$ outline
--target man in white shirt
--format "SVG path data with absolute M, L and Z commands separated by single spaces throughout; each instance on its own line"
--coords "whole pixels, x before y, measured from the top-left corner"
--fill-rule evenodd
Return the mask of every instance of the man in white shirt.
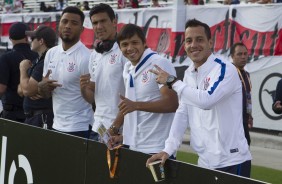
M 126 63 L 124 70 L 123 77 L 125 82 L 126 90 L 125 97 L 121 95 L 121 101 L 119 105 L 120 112 L 116 120 L 113 124 L 115 127 L 119 127 L 123 124 L 122 136 L 117 136 L 112 139 L 112 145 L 114 145 L 123 138 L 123 144 L 128 145 L 131 150 L 147 153 L 157 153 L 164 149 L 165 141 L 168 136 L 173 118 L 178 105 L 178 101 L 177 94 L 166 86 L 162 84 L 157 84 L 155 75 L 148 71 L 154 67 L 154 65 L 158 65 L 172 75 L 176 75 L 174 67 L 170 61 L 154 52 L 146 46 L 146 38 L 141 28 L 133 24 L 127 24 L 119 31 L 117 38 L 119 46 L 124 56 L 130 61 Z M 124 115 L 124 122 L 123 117 L 119 118 Z
M 100 139 L 97 133 L 101 126 L 111 130 L 112 133 L 118 130 L 114 127 L 110 127 L 118 112 L 119 94 L 124 95 L 125 89 L 122 76 L 124 65 L 127 60 L 122 54 L 116 42 L 117 21 L 113 9 L 107 4 L 100 3 L 92 8 L 89 13 L 96 39 L 95 44 L 95 48 L 91 54 L 89 64 L 89 74 L 81 76 L 80 83 L 81 93 L 86 101 L 91 104 L 95 103 L 96 107 L 94 117 L 93 132 L 90 139 L 96 140 Z
M 52 95 L 53 103 L 54 118 L 53 129 L 62 132 L 81 137 L 88 138 L 90 133 L 91 128 L 90 128 L 93 123 L 93 113 L 92 106 L 84 100 L 80 92 L 80 76 L 84 74 L 88 73 L 88 63 L 90 54 L 90 50 L 80 41 L 80 36 L 83 30 L 84 14 L 78 7 L 68 7 L 63 10 L 59 25 L 60 38 L 62 39 L 62 44 L 49 49 L 45 56 L 43 74 L 43 79 L 39 84 L 39 93 L 45 97 Z
M 185 28 L 185 51 L 194 63 L 186 70 L 183 82 L 178 80 L 156 65 L 156 70 L 151 70 L 157 77 L 157 82 L 163 84 L 167 85 L 177 92 L 179 99 L 179 107 L 176 112 L 172 125 L 169 137 L 166 141 L 165 147 L 162 152 L 154 155 L 148 159 L 147 164 L 155 160 L 161 159 L 163 164 L 166 159 L 178 149 L 182 141 L 183 135 L 187 127 L 190 126 L 191 137 L 190 144 L 199 156 L 198 165 L 202 167 L 218 170 L 247 177 L 250 175 L 250 170 L 242 169 L 249 160 L 251 160 L 251 156 L 247 142 L 244 135 L 242 120 L 242 89 L 241 82 L 237 73 L 235 66 L 229 62 L 225 62 L 211 52 L 212 42 L 210 29 L 208 25 L 195 19 L 187 21 Z

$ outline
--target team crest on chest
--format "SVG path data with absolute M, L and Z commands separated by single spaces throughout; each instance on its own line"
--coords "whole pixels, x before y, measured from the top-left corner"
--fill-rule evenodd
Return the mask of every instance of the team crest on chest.
M 208 88 L 210 84 L 209 85 L 210 77 L 206 77 L 204 80 L 204 90 L 208 90 L 206 89 Z
M 144 83 L 144 84 L 148 83 L 149 79 L 150 79 L 149 75 L 149 71 L 146 71 L 142 73 L 142 83 Z
M 69 72 L 73 72 L 75 67 L 75 63 L 73 62 L 69 62 L 69 66 L 67 68 L 68 73 Z
M 115 64 L 116 62 L 117 54 L 112 54 L 110 57 L 109 63 L 111 64 Z

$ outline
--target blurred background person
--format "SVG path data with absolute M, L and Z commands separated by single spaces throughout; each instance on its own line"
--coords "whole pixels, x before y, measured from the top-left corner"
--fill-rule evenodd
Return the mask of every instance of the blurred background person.
M 20 64 L 20 81 L 19 90 L 20 94 L 24 95 L 24 101 L 23 106 L 26 116 L 25 123 L 35 126 L 45 128 L 52 129 L 54 115 L 53 114 L 52 102 L 52 98 L 45 99 L 43 98 L 33 98 L 38 95 L 38 84 L 42 79 L 44 60 L 46 54 L 49 49 L 55 46 L 57 40 L 55 31 L 50 27 L 44 25 L 40 25 L 36 30 L 32 31 L 26 31 L 26 35 L 30 37 L 32 41 L 31 46 L 32 51 L 37 52 L 39 56 L 37 59 L 32 61 L 27 59 L 23 60 Z
M 24 122 L 25 118 L 23 107 L 23 97 L 19 96 L 17 92 L 18 86 L 20 82 L 20 74 L 19 65 L 21 61 L 25 59 L 34 60 L 38 57 L 38 54 L 32 51 L 31 51 L 28 39 L 26 35 L 25 36 L 25 31 L 28 31 L 29 29 L 28 25 L 24 23 L 19 22 L 12 25 L 9 30 L 9 36 L 11 43 L 12 41 L 13 49 L 5 53 L 0 57 L 0 97 L 2 101 L 3 105 L 3 109 L 2 117 L 8 119 L 20 122 Z
M 251 92 L 252 86 L 250 78 L 250 74 L 245 70 L 244 69 L 248 61 L 248 52 L 247 48 L 243 43 L 239 42 L 237 42 L 231 47 L 230 52 L 231 58 L 232 56 L 233 63 L 236 67 L 239 76 L 242 84 L 242 92 L 243 96 L 242 100 L 243 108 L 243 126 L 246 138 L 249 146 L 250 146 L 251 141 L 250 136 L 249 129 L 253 127 L 252 107 L 252 103 Z
M 90 10 L 89 3 L 88 1 L 83 1 L 83 3 L 81 7 L 82 12 L 83 11 L 87 11 Z
M 282 79 L 280 79 L 277 84 L 275 97 L 274 102 L 272 106 L 273 111 L 277 114 L 282 114 Z

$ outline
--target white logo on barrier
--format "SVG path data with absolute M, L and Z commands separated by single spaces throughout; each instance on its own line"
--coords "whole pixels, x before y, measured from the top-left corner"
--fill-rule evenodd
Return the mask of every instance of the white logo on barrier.
M 1 154 L 1 158 L 0 163 L 1 161 L 0 168 L 0 184 L 4 184 L 5 171 L 6 157 L 7 139 L 7 137 L 6 136 L 2 136 L 2 143 Z M 25 171 L 27 180 L 27 184 L 33 184 L 33 177 L 31 168 L 30 164 L 28 160 L 25 156 L 20 154 L 19 156 L 18 154 L 19 167 L 23 169 Z M 15 175 L 17 171 L 16 165 L 14 159 L 13 161 L 10 168 L 8 179 L 8 184 L 14 184 L 14 181 Z

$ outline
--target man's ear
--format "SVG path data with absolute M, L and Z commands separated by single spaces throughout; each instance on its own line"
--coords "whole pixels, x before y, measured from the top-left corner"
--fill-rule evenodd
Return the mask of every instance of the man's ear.
M 209 45 L 212 50 L 213 47 L 213 40 L 211 39 L 209 39 Z
M 117 27 L 117 19 L 116 18 L 112 20 L 114 21 L 112 21 L 116 29 Z
M 43 38 L 40 38 L 39 42 L 42 46 L 45 42 Z

